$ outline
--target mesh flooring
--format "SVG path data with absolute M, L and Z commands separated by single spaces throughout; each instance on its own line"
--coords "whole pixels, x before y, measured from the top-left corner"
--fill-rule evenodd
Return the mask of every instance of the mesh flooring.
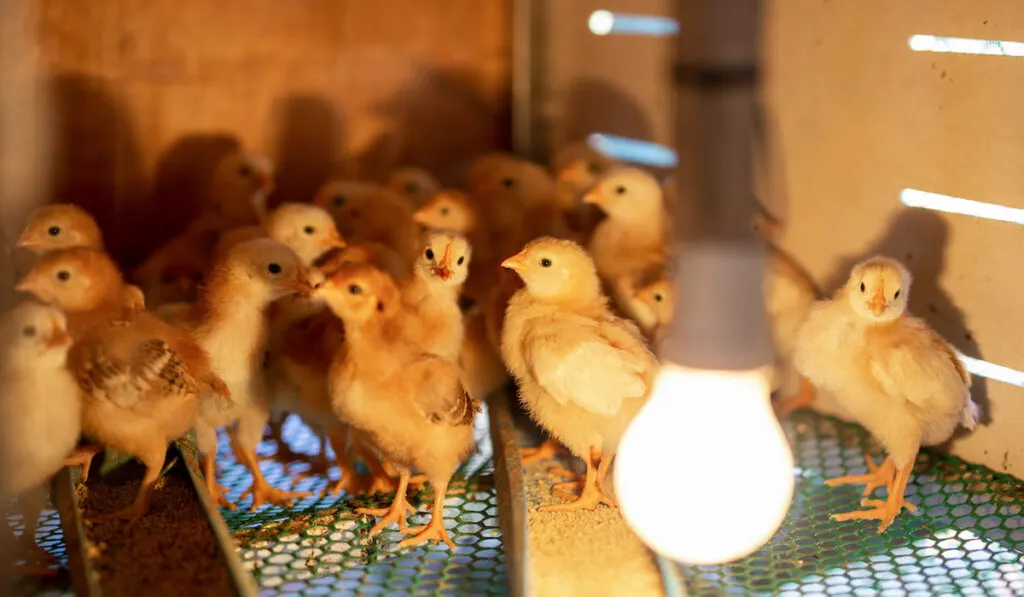
M 691 595 L 841 595 L 924 596 L 948 594 L 969 595 L 1024 595 L 1024 481 L 929 451 L 920 455 L 905 495 L 919 508 L 916 513 L 904 511 L 884 535 L 877 535 L 877 521 L 833 522 L 829 515 L 859 508 L 861 486 L 828 487 L 822 484 L 827 477 L 865 473 L 864 450 L 877 458 L 884 451 L 859 427 L 813 413 L 797 413 L 783 424 L 794 451 L 798 474 L 795 499 L 786 522 L 770 543 L 747 559 L 726 566 L 681 566 Z
M 479 414 L 476 422 L 477 451 L 462 467 L 449 489 L 445 507 L 446 525 L 457 547 L 453 554 L 444 545 L 398 551 L 398 542 L 404 537 L 395 530 L 386 530 L 372 539 L 367 535 L 376 520 L 353 514 L 358 507 L 383 507 L 390 503 L 392 495 L 361 498 L 349 496 L 317 498 L 327 482 L 321 478 L 302 480 L 294 489 L 314 491 L 314 495 L 285 510 L 268 505 L 253 513 L 248 511 L 249 500 L 240 503 L 237 511 L 222 510 L 222 515 L 240 547 L 243 562 L 259 582 L 261 595 L 505 595 L 508 587 L 498 516 L 497 495 L 493 484 L 491 450 L 486 413 Z M 246 470 L 232 460 L 226 441 L 222 439 L 219 455 L 223 469 L 219 481 L 231 490 L 229 499 L 236 500 L 252 479 Z M 291 416 L 285 423 L 284 434 L 294 451 L 313 454 L 320 442 L 297 418 Z M 270 484 L 287 489 L 290 480 L 282 465 L 265 461 L 262 468 Z M 421 511 L 409 519 L 412 525 L 426 524 L 431 512 L 422 510 L 432 497 L 429 489 L 424 494 L 410 493 L 410 502 Z M 260 446 L 260 454 L 273 452 L 273 444 L 266 442 Z M 292 466 L 293 473 L 301 468 Z

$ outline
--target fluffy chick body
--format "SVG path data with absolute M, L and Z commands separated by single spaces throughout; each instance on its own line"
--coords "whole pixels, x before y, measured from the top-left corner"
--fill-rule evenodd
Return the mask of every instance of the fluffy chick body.
M 430 231 L 425 236 L 424 246 L 414 266 L 414 273 L 402 287 L 402 305 L 406 314 L 406 332 L 412 341 L 422 347 L 425 352 L 439 356 L 456 363 L 463 343 L 464 331 L 463 316 L 458 302 L 460 290 L 467 277 L 471 258 L 471 249 L 465 238 L 455 233 L 446 231 Z
M 864 481 L 868 486 L 865 495 L 878 486 L 889 487 L 889 498 L 874 509 L 838 516 L 847 518 L 875 518 L 881 521 L 879 532 L 884 532 L 904 505 L 903 492 L 920 446 L 933 446 L 947 441 L 959 425 L 972 430 L 977 420 L 977 408 L 969 396 L 970 378 L 951 346 L 921 320 L 906 313 L 911 277 L 903 265 L 893 259 L 874 257 L 855 266 L 846 285 L 830 300 L 816 302 L 798 332 L 794 360 L 796 368 L 818 387 L 830 391 L 846 411 L 882 443 L 889 456 L 878 468 L 869 462 L 870 475 L 830 480 L 832 484 Z
M 572 452 L 587 461 L 588 475 L 579 501 L 557 507 L 592 508 L 608 498 L 597 485 L 602 483 L 623 433 L 648 396 L 657 364 L 634 323 L 616 316 L 610 311 L 592 262 L 582 247 L 572 242 L 543 238 L 530 243 L 518 254 L 502 263 L 522 276 L 525 284 L 509 301 L 502 332 L 502 354 L 510 372 L 519 384 L 521 400 L 533 418 Z M 601 461 L 600 481 L 594 477 L 594 459 Z M 603 454 L 603 458 L 591 454 L 596 451 Z
M 392 464 L 401 475 L 395 502 L 388 511 L 374 512 L 385 517 L 374 529 L 374 534 L 390 522 L 404 523 L 406 513 L 405 492 L 412 470 L 422 471 L 434 487 L 434 513 L 431 522 L 419 535 L 402 543 L 408 545 L 428 540 L 441 540 L 453 546 L 443 526 L 444 498 L 448 483 L 458 463 L 471 453 L 473 442 L 472 424 L 477 405 L 462 387 L 458 366 L 445 359 L 424 353 L 418 345 L 407 337 L 399 290 L 386 274 L 368 265 L 348 264 L 326 281 L 319 292 L 333 311 L 345 323 L 348 349 L 336 357 L 330 371 L 330 389 L 334 406 L 340 417 L 368 436 L 384 460 Z
M 318 191 L 314 203 L 331 213 L 342 236 L 348 240 L 375 242 L 386 245 L 402 256 L 406 264 L 412 264 L 419 249 L 419 228 L 413 218 L 414 208 L 409 202 L 386 187 L 375 185 L 345 181 L 334 181 L 326 184 Z

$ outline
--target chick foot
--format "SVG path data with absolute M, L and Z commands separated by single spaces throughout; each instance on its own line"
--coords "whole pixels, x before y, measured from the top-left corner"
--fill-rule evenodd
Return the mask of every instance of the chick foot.
M 595 450 L 591 449 L 591 458 L 586 461 L 587 468 L 583 481 L 571 482 L 557 485 L 556 487 L 577 484 L 583 489 L 575 501 L 565 503 L 544 505 L 540 508 L 540 512 L 568 511 L 582 509 L 595 510 L 601 503 L 614 507 L 615 503 L 611 497 L 605 494 L 598 484 L 598 471 L 593 462 L 599 456 Z M 601 462 L 605 466 L 609 466 L 612 459 L 608 458 Z
M 813 402 L 814 393 L 812 384 L 805 378 L 801 378 L 800 390 L 794 395 L 781 397 L 776 401 L 775 410 L 778 418 L 783 418 L 797 410 L 810 407 Z
M 96 445 L 77 446 L 65 459 L 64 466 L 68 467 L 81 466 L 81 482 L 87 482 L 93 458 L 98 454 L 103 451 L 103 447 Z
M 397 523 L 400 530 L 404 529 L 408 526 L 407 517 L 410 510 L 415 513 L 414 509 L 406 502 L 406 492 L 410 475 L 404 472 L 400 477 L 394 500 L 388 508 L 359 508 L 355 512 L 359 515 L 382 517 L 371 529 L 369 533 L 371 537 L 379 533 L 387 526 L 393 523 Z
M 410 477 L 409 482 L 409 489 L 415 491 L 422 491 L 425 487 L 427 480 L 426 476 L 421 474 Z M 394 466 L 387 462 L 383 461 L 380 464 L 384 472 L 391 478 L 396 478 L 400 476 Z
M 892 459 L 887 456 L 880 465 L 876 464 L 869 454 L 865 454 L 865 463 L 869 473 L 858 475 L 849 475 L 828 479 L 824 482 L 826 486 L 833 487 L 846 484 L 866 484 L 861 496 L 869 496 L 877 487 L 884 487 L 891 495 L 895 471 Z
M 398 547 L 403 548 L 422 544 L 428 541 L 443 542 L 454 552 L 455 546 L 444 525 L 443 513 L 447 487 L 447 482 L 435 484 L 435 491 L 431 519 L 427 525 L 419 527 L 411 527 L 400 531 L 404 534 L 412 534 L 413 536 L 400 542 Z
M 835 514 L 830 517 L 836 521 L 842 521 L 862 519 L 871 520 L 879 520 L 878 534 L 884 533 L 903 509 L 914 510 L 913 506 L 905 501 L 904 495 L 910 472 L 913 466 L 913 458 L 908 464 L 896 470 L 895 477 L 892 484 L 891 491 L 886 500 L 862 500 L 862 504 L 870 509 Z
M 244 499 L 249 495 L 252 495 L 253 501 L 249 511 L 256 511 L 261 505 L 270 504 L 283 508 L 291 507 L 293 501 L 311 496 L 312 492 L 307 491 L 299 492 L 282 490 L 272 486 L 260 475 L 239 497 L 240 501 Z
M 531 464 L 556 457 L 561 454 L 564 454 L 564 450 L 554 438 L 549 437 L 542 443 L 539 446 L 533 447 L 520 448 L 521 460 L 522 464 Z
M 215 456 L 212 454 L 201 457 L 206 489 L 209 495 L 218 507 L 227 508 L 233 511 L 237 509 L 236 505 L 227 499 L 228 489 L 222 486 L 216 481 L 215 468 Z

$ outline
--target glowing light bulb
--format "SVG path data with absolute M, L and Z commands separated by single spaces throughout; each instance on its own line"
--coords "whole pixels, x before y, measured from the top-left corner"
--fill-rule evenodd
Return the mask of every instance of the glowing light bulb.
M 749 371 L 706 371 L 665 364 L 659 372 L 651 397 L 626 431 L 619 446 L 614 469 L 615 491 L 623 517 L 640 538 L 655 551 L 673 560 L 695 564 L 714 564 L 736 560 L 752 553 L 768 541 L 783 522 L 792 499 L 794 484 L 793 458 L 788 444 L 771 408 L 768 381 L 764 369 Z

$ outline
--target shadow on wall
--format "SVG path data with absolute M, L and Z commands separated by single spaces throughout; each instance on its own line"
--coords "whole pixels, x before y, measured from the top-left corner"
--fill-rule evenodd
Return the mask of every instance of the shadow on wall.
M 914 276 L 909 303 L 910 311 L 926 320 L 933 328 L 956 348 L 967 356 L 983 359 L 980 348 L 970 331 L 964 313 L 938 283 L 945 264 L 945 252 L 949 234 L 948 223 L 941 215 L 933 211 L 905 208 L 893 214 L 885 232 L 873 242 L 868 252 L 855 256 L 844 256 L 839 259 L 837 267 L 821 287 L 829 295 L 847 281 L 851 269 L 856 263 L 873 255 L 882 255 L 897 259 L 904 263 Z M 973 398 L 982 409 L 981 419 L 984 424 L 991 420 L 986 379 L 974 376 L 972 387 Z
M 332 103 L 323 98 L 307 95 L 288 96 L 276 105 L 273 118 L 276 125 L 275 153 L 276 173 L 276 189 L 270 199 L 269 206 L 272 207 L 284 202 L 310 202 L 318 188 L 329 179 L 338 163 L 344 137 L 343 120 Z
M 574 81 L 566 95 L 563 127 L 567 141 L 587 138 L 590 133 L 599 132 L 645 140 L 651 140 L 654 136 L 653 125 L 647 115 L 626 92 L 610 86 L 606 82 L 590 79 L 582 79 Z
M 184 136 L 170 145 L 160 157 L 155 170 L 151 199 L 139 215 L 140 220 L 146 222 L 152 234 L 139 260 L 182 232 L 202 210 L 216 166 L 222 158 L 239 147 L 239 141 L 229 133 Z
M 371 107 L 371 111 L 387 120 L 389 131 L 355 159 L 358 163 L 357 170 L 363 177 L 382 180 L 390 170 L 400 166 L 414 166 L 424 168 L 438 176 L 443 185 L 452 185 L 462 180 L 465 170 L 473 159 L 484 152 L 508 147 L 510 139 L 510 107 L 505 93 L 484 90 L 484 82 L 478 73 L 424 68 L 413 78 L 393 96 Z
M 124 109 L 106 83 L 100 78 L 76 74 L 57 74 L 48 81 L 53 110 L 53 146 L 49 188 L 51 201 L 76 203 L 95 216 L 104 234 L 107 248 L 116 259 L 127 266 L 152 233 L 125 214 L 135 214 L 147 201 L 139 154 L 133 128 Z

